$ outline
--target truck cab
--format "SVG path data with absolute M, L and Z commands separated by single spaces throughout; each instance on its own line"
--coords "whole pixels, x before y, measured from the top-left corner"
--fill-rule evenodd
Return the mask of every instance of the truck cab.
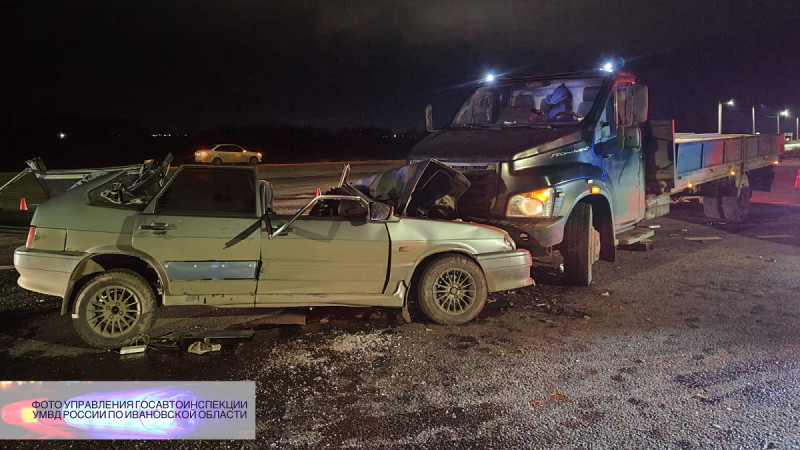
M 645 216 L 645 171 L 642 153 L 642 126 L 647 120 L 647 88 L 637 83 L 631 73 L 594 71 L 502 79 L 483 83 L 477 87 L 443 129 L 435 130 L 412 149 L 409 157 L 411 161 L 433 158 L 461 171 L 472 184 L 458 203 L 458 212 L 471 220 L 487 222 L 505 229 L 521 247 L 530 249 L 533 254 L 544 256 L 557 249 L 563 256 L 568 283 L 587 286 L 591 281 L 591 264 L 598 259 L 614 261 L 617 234 L 633 229 Z

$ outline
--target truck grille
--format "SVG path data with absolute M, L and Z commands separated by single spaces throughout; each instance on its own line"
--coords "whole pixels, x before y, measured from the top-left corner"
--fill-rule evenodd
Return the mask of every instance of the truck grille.
M 469 181 L 471 185 L 469 189 L 463 194 L 458 203 L 458 214 L 462 216 L 488 217 L 490 211 L 493 205 L 497 190 L 499 178 L 496 165 L 460 165 L 456 164 L 448 164 L 453 168 L 460 171 Z

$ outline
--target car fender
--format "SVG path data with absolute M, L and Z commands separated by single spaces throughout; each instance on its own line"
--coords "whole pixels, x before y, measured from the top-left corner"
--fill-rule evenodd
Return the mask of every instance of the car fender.
M 67 313 L 72 305 L 73 314 L 78 310 L 79 305 L 77 299 L 74 303 L 72 298 L 75 293 L 75 289 L 81 279 L 91 274 L 105 271 L 109 269 L 101 265 L 97 260 L 106 257 L 111 257 L 134 258 L 145 263 L 151 269 L 156 273 L 164 294 L 169 293 L 168 284 L 168 279 L 162 266 L 144 253 L 135 250 L 125 251 L 115 250 L 95 251 L 89 253 L 77 264 L 70 277 L 68 285 L 62 302 L 61 313 L 63 315 Z

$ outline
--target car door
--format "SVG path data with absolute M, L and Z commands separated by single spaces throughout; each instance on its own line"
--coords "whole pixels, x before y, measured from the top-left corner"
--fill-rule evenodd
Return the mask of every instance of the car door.
M 341 217 L 316 217 L 302 216 L 292 223 L 288 232 L 273 239 L 263 239 L 261 248 L 262 256 L 262 267 L 258 285 L 257 304 L 269 303 L 271 294 L 318 294 L 322 296 L 329 294 L 383 294 L 387 280 L 390 246 L 388 230 L 385 224 L 368 222 L 365 217 L 354 220 Z M 273 226 L 277 228 L 287 221 L 288 217 L 272 219 Z
M 232 163 L 231 152 L 230 154 L 229 147 L 226 145 L 221 145 L 215 148 L 216 151 L 218 156 L 219 156 L 223 163 Z
M 260 258 L 260 220 L 256 197 L 257 176 L 253 167 L 239 167 L 182 166 L 166 186 L 136 218 L 132 243 L 134 248 L 151 256 L 163 267 L 168 279 L 168 295 L 188 295 L 215 296 L 204 303 L 243 306 L 253 306 L 254 302 Z
M 626 110 L 629 106 L 627 101 L 630 83 L 619 83 L 612 94 L 598 123 L 595 133 L 595 152 L 603 156 L 603 168 L 607 175 L 606 182 L 612 192 L 613 212 L 616 226 L 624 226 L 638 220 L 643 212 L 641 208 L 644 203 L 643 174 L 643 167 L 641 150 L 637 148 L 630 148 L 619 144 L 621 140 L 617 139 L 617 125 L 630 126 L 624 122 L 626 117 L 631 117 L 630 114 L 619 114 L 620 109 Z

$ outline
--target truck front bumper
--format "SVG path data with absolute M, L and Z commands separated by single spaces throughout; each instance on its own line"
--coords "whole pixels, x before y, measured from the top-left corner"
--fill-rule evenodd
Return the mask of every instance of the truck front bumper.
M 532 263 L 532 259 L 529 251 L 522 249 L 480 255 L 476 258 L 486 276 L 488 292 L 494 292 L 518 288 L 528 286 L 534 284 L 533 280 L 530 276 L 530 268 Z
M 44 294 L 58 296 L 63 298 L 66 294 L 70 278 L 74 270 L 86 255 L 79 253 L 48 251 L 39 251 L 22 247 L 15 249 L 14 258 L 14 265 L 19 274 L 18 285 L 25 289 Z
M 488 219 L 482 222 L 502 229 L 507 232 L 519 247 L 524 248 L 533 248 L 537 247 L 544 249 L 557 245 L 563 240 L 564 228 L 567 217 L 554 217 L 556 218 L 544 219 Z

